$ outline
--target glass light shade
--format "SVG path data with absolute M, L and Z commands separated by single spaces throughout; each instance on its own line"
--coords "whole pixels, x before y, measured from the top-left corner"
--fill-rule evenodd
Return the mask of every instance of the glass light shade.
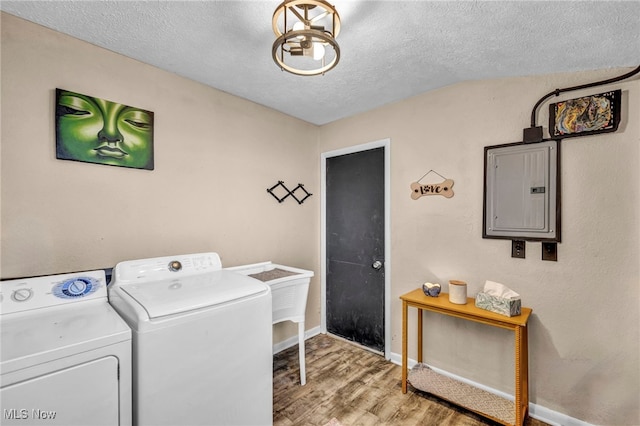
M 313 56 L 314 60 L 320 60 L 324 58 L 325 54 L 325 49 L 324 47 L 321 43 L 315 42 L 313 44 Z

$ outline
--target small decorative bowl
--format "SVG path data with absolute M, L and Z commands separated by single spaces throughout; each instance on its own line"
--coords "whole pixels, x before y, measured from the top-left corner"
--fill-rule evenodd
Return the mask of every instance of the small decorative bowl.
M 422 289 L 424 293 L 426 296 L 435 297 L 439 296 L 441 289 L 441 285 L 437 283 L 433 283 L 427 282 L 422 285 Z

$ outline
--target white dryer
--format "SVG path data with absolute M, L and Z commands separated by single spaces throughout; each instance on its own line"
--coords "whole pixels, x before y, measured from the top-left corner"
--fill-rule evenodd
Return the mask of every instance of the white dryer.
M 222 270 L 219 256 L 214 252 L 120 262 L 116 265 L 109 289 L 109 301 L 131 327 L 133 343 L 133 365 L 134 423 L 140 426 L 153 425 L 272 425 L 272 408 L 272 328 L 271 293 L 268 285 L 239 273 Z
M 131 361 L 131 330 L 108 303 L 105 273 L 101 270 L 88 272 L 2 281 L 0 285 L 0 327 L 1 331 L 0 368 L 0 399 L 2 403 L 1 424 L 6 425 L 128 425 L 132 424 Z

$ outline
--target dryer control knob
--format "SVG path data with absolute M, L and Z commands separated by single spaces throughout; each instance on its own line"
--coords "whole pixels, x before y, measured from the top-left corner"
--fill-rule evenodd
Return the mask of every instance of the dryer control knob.
M 33 292 L 31 289 L 27 288 L 22 288 L 15 290 L 12 294 L 12 299 L 17 302 L 24 302 L 28 300 L 33 296 Z
M 90 277 L 76 277 L 74 278 L 68 279 L 57 284 L 52 288 L 52 294 L 57 297 L 63 299 L 75 299 L 85 297 L 95 292 L 101 285 L 99 281 Z
M 173 272 L 176 272 L 181 270 L 182 269 L 182 265 L 181 262 L 177 261 L 173 261 L 169 263 L 169 270 Z
M 82 295 L 88 291 L 88 282 L 83 281 L 82 279 L 71 281 L 66 288 L 66 289 L 69 295 L 74 296 L 78 296 Z

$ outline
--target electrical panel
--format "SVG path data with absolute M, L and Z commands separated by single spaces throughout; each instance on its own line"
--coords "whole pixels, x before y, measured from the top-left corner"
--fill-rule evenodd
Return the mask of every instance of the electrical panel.
M 560 241 L 559 224 L 559 202 L 558 179 L 559 143 L 555 140 L 532 144 L 520 143 L 485 147 L 484 231 L 483 238 L 500 238 L 524 240 L 553 241 Z

